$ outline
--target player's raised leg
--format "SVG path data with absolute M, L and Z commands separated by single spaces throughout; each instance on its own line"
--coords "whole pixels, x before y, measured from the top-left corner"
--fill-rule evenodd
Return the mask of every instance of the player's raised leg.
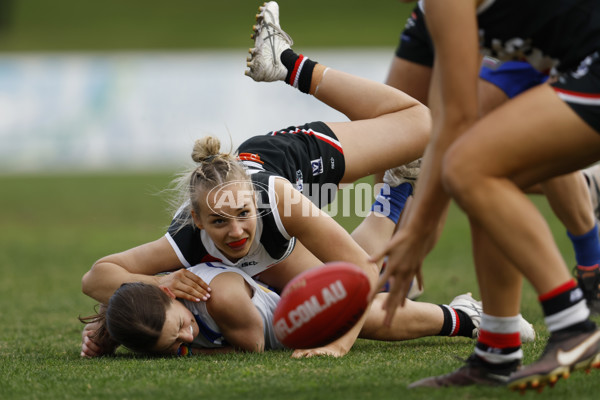
M 276 2 L 267 2 L 260 10 L 254 30 L 255 47 L 250 50 L 246 74 L 257 81 L 283 81 L 305 93 L 311 94 L 321 101 L 346 115 L 352 122 L 327 123 L 342 144 L 346 161 L 346 169 L 342 182 L 353 182 L 359 178 L 416 160 L 422 155 L 429 139 L 430 125 L 429 110 L 415 99 L 400 91 L 382 83 L 362 78 L 323 66 L 300 54 L 296 54 L 291 48 L 293 42 L 290 36 L 281 29 L 279 22 L 279 8 Z
M 456 142 L 444 157 L 444 185 L 460 206 L 467 212 L 472 223 L 481 227 L 531 283 L 537 292 L 551 336 L 544 352 L 538 361 L 523 368 L 512 375 L 509 381 L 510 387 L 521 389 L 540 387 L 551 383 L 567 372 L 597 365 L 596 357 L 600 352 L 600 335 L 592 321 L 588 320 L 589 312 L 581 291 L 570 275 L 563 258 L 544 219 L 535 206 L 522 192 L 522 188 L 552 176 L 563 174 L 597 158 L 600 141 L 597 133 L 556 96 L 548 85 L 539 85 L 517 97 L 479 121 Z M 505 294 L 498 288 L 496 293 L 497 303 L 510 303 L 515 301 L 510 292 Z M 535 111 L 535 116 L 524 120 L 515 115 L 531 115 Z M 560 357 L 566 353 L 571 357 Z

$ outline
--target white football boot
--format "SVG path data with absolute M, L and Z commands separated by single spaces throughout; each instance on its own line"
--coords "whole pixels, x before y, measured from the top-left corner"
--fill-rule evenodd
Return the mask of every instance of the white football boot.
M 455 309 L 460 310 L 466 313 L 472 321 L 475 327 L 472 333 L 472 338 L 477 338 L 479 333 L 479 329 L 481 322 L 481 316 L 483 311 L 481 302 L 475 300 L 469 291 L 469 293 L 464 294 L 456 296 L 449 305 L 450 307 Z
M 406 297 L 411 300 L 415 300 L 419 297 L 424 293 L 424 289 L 419 287 L 419 284 L 416 276 L 412 279 L 411 285 L 409 291 Z
M 265 2 L 259 9 L 259 13 L 256 16 L 257 23 L 253 27 L 254 33 L 252 36 L 255 42 L 255 47 L 248 50 L 250 55 L 247 59 L 247 69 L 244 73 L 256 81 L 271 82 L 273 81 L 284 80 L 288 72 L 287 68 L 281 63 L 280 56 L 283 51 L 290 48 L 293 44 L 292 38 L 285 32 L 281 28 L 279 22 L 279 7 L 277 1 Z
M 535 339 L 536 335 L 535 330 L 532 324 L 525 320 L 522 315 L 520 315 L 519 328 L 520 335 L 520 339 L 522 343 L 533 342 Z
M 449 305 L 451 307 L 465 312 L 471 319 L 476 328 L 473 331 L 473 338 L 478 338 L 483 310 L 481 301 L 477 301 L 472 297 L 471 293 L 467 293 L 455 297 Z M 522 343 L 533 342 L 536 336 L 535 331 L 532 325 L 520 315 L 519 328 L 520 338 Z
M 401 166 L 386 170 L 383 179 L 384 183 L 386 183 L 391 187 L 396 187 L 403 183 L 408 182 L 414 187 L 416 183 L 420 170 L 422 159 L 420 158 L 416 160 Z

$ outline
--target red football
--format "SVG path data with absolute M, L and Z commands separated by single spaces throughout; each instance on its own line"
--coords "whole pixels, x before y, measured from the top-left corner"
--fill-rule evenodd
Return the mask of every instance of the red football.
M 286 285 L 281 295 L 281 299 L 274 313 L 273 324 L 276 336 L 282 344 L 293 349 L 315 348 L 328 344 L 345 334 L 361 317 L 368 305 L 368 295 L 370 291 L 370 283 L 365 273 L 356 265 L 346 262 L 331 262 L 304 272 L 296 277 Z

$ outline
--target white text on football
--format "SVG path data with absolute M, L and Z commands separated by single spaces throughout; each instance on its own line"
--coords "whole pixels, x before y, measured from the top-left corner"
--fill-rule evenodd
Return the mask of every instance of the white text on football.
M 307 300 L 288 313 L 287 318 L 280 318 L 274 325 L 278 337 L 283 338 L 292 333 L 316 316 L 337 302 L 347 297 L 347 292 L 340 279 L 321 290 L 321 297 L 320 301 L 316 295 L 312 296 Z

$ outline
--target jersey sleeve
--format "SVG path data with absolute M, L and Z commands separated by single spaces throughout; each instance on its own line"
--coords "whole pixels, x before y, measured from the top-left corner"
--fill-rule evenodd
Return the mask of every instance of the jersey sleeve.
M 202 262 L 204 257 L 207 253 L 202 243 L 200 236 L 200 229 L 190 224 L 182 225 L 175 218 L 169 227 L 167 232 L 165 235 L 171 245 L 176 253 L 181 263 L 187 268 Z

